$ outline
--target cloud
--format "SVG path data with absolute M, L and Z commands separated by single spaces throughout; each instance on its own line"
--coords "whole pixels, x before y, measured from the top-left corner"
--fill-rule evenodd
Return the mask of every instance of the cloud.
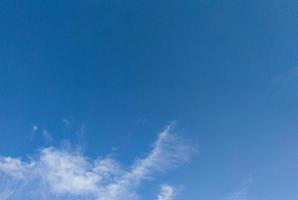
M 176 195 L 176 191 L 175 188 L 169 185 L 162 185 L 160 190 L 160 194 L 159 192 L 157 200 L 173 200 Z
M 62 119 L 63 127 L 66 129 L 70 129 L 72 123 L 69 119 L 65 118 Z
M 253 179 L 253 175 L 251 175 L 253 174 L 249 175 L 247 179 L 243 182 L 241 186 L 238 190 L 234 192 L 227 196 L 226 200 L 246 200 L 250 199 L 249 196 L 249 190 L 251 183 L 252 185 Z
M 140 197 L 137 191 L 139 186 L 159 172 L 164 172 L 189 159 L 190 151 L 189 146 L 183 143 L 170 133 L 172 126 L 168 126 L 165 130 L 160 133 L 150 152 L 145 157 L 137 159 L 131 167 L 127 168 L 122 167 L 118 161 L 108 156 L 95 159 L 88 158 L 79 151 L 69 151 L 52 147 L 41 149 L 38 154 L 25 161 L 18 158 L 6 157 L 0 157 L 0 200 L 17 200 L 22 199 L 33 200 L 38 199 L 65 200 L 70 199 L 87 200 L 134 200 Z M 175 192 L 173 188 L 164 184 L 157 198 L 159 200 L 171 200 L 174 196 Z
M 45 142 L 49 144 L 55 142 L 55 140 L 51 133 L 46 129 L 44 129 L 35 124 L 33 124 L 32 127 L 32 132 L 33 134 L 31 139 L 40 135 Z
M 35 132 L 40 128 L 36 125 L 33 125 L 32 127 L 32 131 Z
M 45 129 L 42 131 L 42 136 L 47 143 L 51 143 L 54 142 L 54 139 L 50 132 Z
M 248 200 L 247 196 L 248 194 L 248 192 L 246 188 L 244 188 L 236 192 L 234 192 L 231 194 L 230 194 L 228 198 L 225 199 L 228 200 Z

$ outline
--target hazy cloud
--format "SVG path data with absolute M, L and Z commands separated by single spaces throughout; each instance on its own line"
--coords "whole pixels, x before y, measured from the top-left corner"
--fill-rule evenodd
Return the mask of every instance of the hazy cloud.
M 50 132 L 44 129 L 42 132 L 42 135 L 44 139 L 47 143 L 51 143 L 54 142 L 54 139 Z
M 250 186 L 252 183 L 253 179 L 253 175 L 252 174 L 243 182 L 238 190 L 234 192 L 227 196 L 226 200 L 249 200 L 248 195 L 249 197 L 249 190 Z
M 33 125 L 32 127 L 32 131 L 35 132 L 39 129 L 37 125 Z

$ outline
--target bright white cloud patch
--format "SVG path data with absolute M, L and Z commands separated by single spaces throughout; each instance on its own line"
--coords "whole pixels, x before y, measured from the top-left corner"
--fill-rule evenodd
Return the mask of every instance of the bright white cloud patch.
M 158 200 L 173 200 L 176 194 L 175 188 L 171 187 L 173 186 L 167 185 L 162 185 L 161 188 L 160 193 L 158 195 Z
M 86 157 L 80 152 L 75 151 L 71 152 L 54 148 L 53 147 L 42 149 L 36 157 L 32 158 L 28 161 L 23 161 L 17 158 L 5 157 L 0 157 L 0 200 L 17 200 L 21 199 L 32 200 L 46 200 L 61 199 L 65 200 L 69 199 L 88 200 L 133 200 L 138 198 L 137 189 L 148 177 L 152 177 L 155 173 L 164 171 L 171 167 L 175 166 L 181 162 L 187 160 L 189 156 L 189 150 L 188 146 L 183 144 L 174 137 L 170 132 L 170 127 L 167 127 L 159 136 L 153 147 L 152 151 L 145 157 L 137 160 L 129 169 L 123 169 L 117 161 L 109 157 L 92 160 Z M 156 200 L 172 200 L 175 194 L 174 188 L 165 185 L 161 187 L 161 191 Z

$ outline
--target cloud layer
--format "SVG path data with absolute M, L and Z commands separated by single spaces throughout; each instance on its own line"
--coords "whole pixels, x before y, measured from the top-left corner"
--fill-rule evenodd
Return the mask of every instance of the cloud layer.
M 128 200 L 143 199 L 137 192 L 138 187 L 147 179 L 154 176 L 156 173 L 163 172 L 189 159 L 190 148 L 182 143 L 170 133 L 171 126 L 168 126 L 165 130 L 160 133 L 150 152 L 143 158 L 137 159 L 133 165 L 128 168 L 124 168 L 114 159 L 110 157 L 100 158 L 93 160 L 84 156 L 81 152 L 77 151 L 72 152 L 59 149 L 53 147 L 41 149 L 36 157 L 30 158 L 30 161 L 23 161 L 19 158 L 5 157 L 0 157 L 0 200 L 17 200 L 21 199 L 34 200 L 49 200 L 71 199 L 84 200 Z M 176 193 L 174 188 L 168 185 L 162 185 L 160 193 L 156 195 L 156 200 L 172 200 Z

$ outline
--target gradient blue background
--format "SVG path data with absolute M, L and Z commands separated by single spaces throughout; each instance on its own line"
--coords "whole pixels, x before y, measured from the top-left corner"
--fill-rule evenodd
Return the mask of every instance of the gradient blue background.
M 176 199 L 187 200 L 220 200 L 246 186 L 248 199 L 293 200 L 298 198 L 298 134 L 298 2 L 293 0 L 253 0 L 247 1 L 227 0 L 223 1 L 215 0 L 137 0 L 100 0 L 44 1 L 32 0 L 28 1 L 2 0 L 0 4 L 0 154 L 5 155 L 24 157 L 47 145 L 43 138 L 32 135 L 32 126 L 35 124 L 49 131 L 57 141 L 68 139 L 74 143 L 84 143 L 84 150 L 88 156 L 93 157 L 114 152 L 121 161 L 128 164 L 136 157 L 148 151 L 158 132 L 170 121 L 177 120 L 176 129 L 180 135 L 190 140 L 200 153 L 192 158 L 191 162 L 164 176 L 163 180 L 183 187 L 183 193 Z M 63 129 L 63 118 L 72 122 L 73 130 L 84 125 L 85 131 L 84 137 L 78 140 L 77 135 Z M 145 194 L 150 192 L 143 188 Z

